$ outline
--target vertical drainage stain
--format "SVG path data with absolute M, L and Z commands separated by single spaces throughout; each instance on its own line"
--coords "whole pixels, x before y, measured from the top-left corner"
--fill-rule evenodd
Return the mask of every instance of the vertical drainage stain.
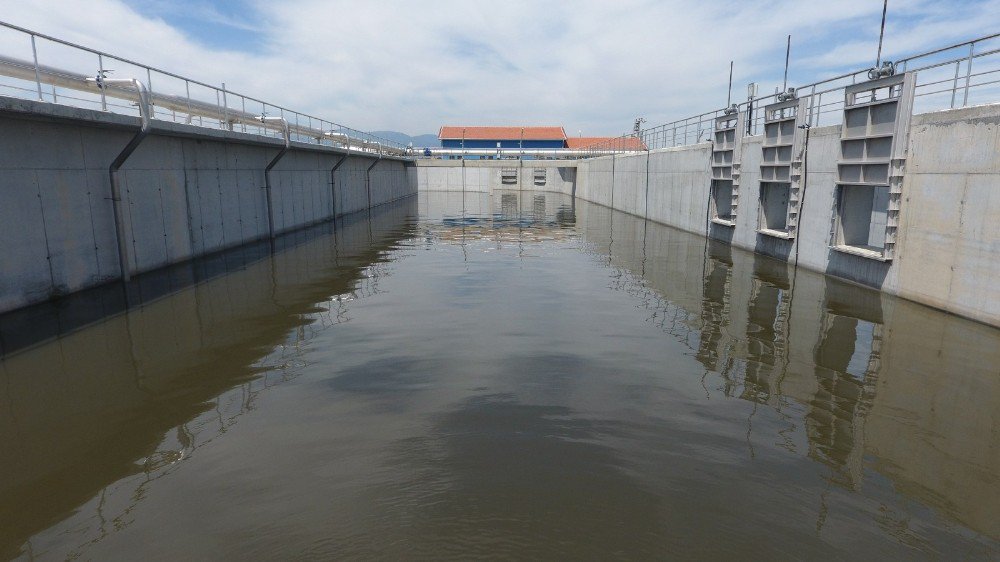
M 49 272 L 50 280 L 49 292 L 51 296 L 58 296 L 60 292 L 56 285 L 51 257 L 51 252 L 46 221 L 45 217 L 44 202 L 41 193 L 41 187 L 36 170 L 33 175 L 35 181 L 36 193 L 38 199 L 40 214 L 42 222 L 42 230 L 45 243 L 47 264 Z

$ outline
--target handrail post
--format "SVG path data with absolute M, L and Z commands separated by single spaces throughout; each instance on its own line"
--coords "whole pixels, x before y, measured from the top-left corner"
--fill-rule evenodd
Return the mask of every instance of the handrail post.
M 224 128 L 224 115 L 221 110 L 222 104 L 221 102 L 219 90 L 215 88 L 216 98 L 216 106 L 217 114 L 216 118 L 219 123 L 219 128 L 222 129 Z
M 98 54 L 98 58 L 99 76 L 105 76 L 105 70 L 103 64 L 103 55 Z M 100 87 L 101 99 L 101 103 L 102 111 L 107 111 L 107 107 L 106 96 L 104 89 Z
M 952 92 L 950 106 L 951 110 L 955 107 L 955 103 L 957 92 L 957 84 L 959 77 L 961 61 L 955 61 L 955 71 L 952 88 Z
M 188 124 L 192 124 L 193 117 L 192 112 L 191 105 L 190 88 L 190 84 L 189 80 L 185 79 L 186 98 L 188 117 L 187 115 L 186 122 Z
M 39 101 L 43 101 L 43 97 L 40 78 L 39 67 L 36 45 L 35 34 L 30 35 L 33 57 L 34 67 L 34 71 L 38 96 Z
M 968 104 L 969 91 L 970 87 L 971 72 L 974 56 L 974 52 L 975 42 L 971 42 L 969 47 L 969 51 L 966 76 L 965 79 L 965 85 L 963 103 L 963 107 L 967 106 Z
M 155 118 L 155 107 L 152 103 L 152 92 L 151 71 L 149 67 L 146 67 L 147 73 L 147 81 L 146 85 L 150 98 L 149 110 L 150 112 L 150 119 Z

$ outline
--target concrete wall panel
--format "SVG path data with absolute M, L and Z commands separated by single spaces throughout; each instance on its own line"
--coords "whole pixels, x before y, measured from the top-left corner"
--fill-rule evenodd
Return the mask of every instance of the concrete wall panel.
M 120 172 L 124 200 L 127 204 L 126 219 L 126 237 L 130 256 L 132 271 L 139 271 L 165 266 L 168 262 L 165 244 L 164 214 L 160 196 L 160 175 L 151 174 L 146 170 L 129 170 Z
M 0 271 L 0 313 L 119 278 L 120 271 L 108 166 L 140 129 L 137 118 L 23 100 L 9 100 L 0 109 L 0 234 L 5 243 Z M 154 128 L 120 169 L 126 237 L 134 271 L 142 272 L 268 236 L 264 167 L 281 149 L 279 142 L 236 132 L 210 130 L 154 121 Z M 275 226 L 282 232 L 330 219 L 333 205 L 329 171 L 341 155 L 331 148 L 295 144 L 274 170 Z M 338 177 L 338 214 L 367 208 L 365 171 L 372 158 L 351 156 Z M 382 162 L 383 170 L 372 176 L 373 203 L 398 199 L 416 191 L 415 174 L 390 157 Z
M 1000 120 L 996 105 L 967 108 L 914 116 L 911 128 L 899 228 L 898 255 L 891 280 L 893 287 L 901 296 L 992 324 L 1000 324 L 1000 258 L 1000 159 Z
M 223 236 L 227 246 L 243 243 L 245 239 L 241 219 L 241 207 L 240 202 L 241 194 L 241 187 L 238 182 L 238 170 L 229 168 L 219 170 L 219 190 L 222 203 L 221 210 L 221 217 Z
M 0 281 L 0 307 L 7 310 L 23 306 L 33 302 L 49 298 L 53 290 L 49 263 L 42 203 L 34 169 L 2 169 L 3 183 L 0 187 L 0 194 L 3 198 L 3 203 L 0 207 L 0 239 L 4 240 L 2 277 Z
M 56 294 L 65 294 L 85 288 L 95 279 L 98 267 L 90 205 L 85 170 L 53 169 L 36 171 L 36 178 L 41 207 L 44 213 L 46 239 L 51 271 L 52 290 Z
M 199 211 L 196 235 L 199 241 L 199 254 L 217 251 L 226 247 L 225 233 L 223 220 L 223 203 L 221 193 L 219 173 L 219 169 L 197 169 L 194 174 L 194 197 Z
M 106 169 L 88 168 L 86 172 L 86 186 L 95 247 L 97 271 L 93 283 L 99 283 L 117 278 L 120 273 L 114 224 L 113 203 L 111 199 L 111 192 L 109 174 Z

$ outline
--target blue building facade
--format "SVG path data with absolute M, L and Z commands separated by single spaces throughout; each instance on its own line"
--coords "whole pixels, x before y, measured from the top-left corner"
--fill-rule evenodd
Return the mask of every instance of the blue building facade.
M 496 127 L 480 126 L 443 126 L 438 133 L 442 148 L 455 149 L 495 149 L 499 148 L 514 149 L 558 149 L 566 147 L 566 135 L 563 127 L 557 126 Z M 470 159 L 481 158 L 478 156 L 466 156 Z

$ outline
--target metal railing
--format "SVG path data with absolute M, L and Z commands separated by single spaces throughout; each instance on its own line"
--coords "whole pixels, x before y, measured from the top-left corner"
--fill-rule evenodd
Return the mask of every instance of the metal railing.
M 1000 101 L 1000 32 L 899 59 L 892 63 L 893 72 L 916 72 L 914 114 Z M 684 146 L 710 141 L 716 118 L 725 115 L 726 108 L 720 108 L 690 117 L 628 133 L 584 148 L 593 156 Z M 870 80 L 873 69 L 865 68 L 794 88 L 795 96 L 808 99 L 806 121 L 811 127 L 841 124 L 845 98 L 844 87 Z M 778 101 L 783 92 L 757 96 L 735 105 L 746 116 L 745 125 L 747 135 L 762 134 L 764 121 L 764 106 Z
M 139 115 L 138 100 L 134 90 L 112 86 L 102 87 L 96 78 L 113 72 L 115 78 L 140 80 L 149 92 L 153 119 L 279 138 L 283 135 L 282 126 L 262 121 L 261 116 L 284 118 L 288 123 L 292 141 L 344 148 L 353 151 L 408 157 L 410 150 L 401 144 L 372 134 L 229 90 L 224 85 L 218 87 L 170 72 L 0 21 L 0 95 L 130 115 Z

